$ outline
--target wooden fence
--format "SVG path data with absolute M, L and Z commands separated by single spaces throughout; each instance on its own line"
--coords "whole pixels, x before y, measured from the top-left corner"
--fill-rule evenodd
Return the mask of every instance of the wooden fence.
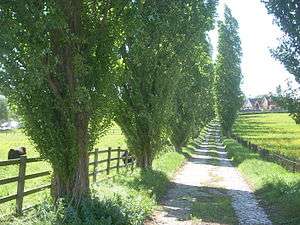
M 16 214 L 20 215 L 24 211 L 23 206 L 23 201 L 24 197 L 50 188 L 52 184 L 44 184 L 38 187 L 29 190 L 25 190 L 25 181 L 36 178 L 43 177 L 51 175 L 52 171 L 44 171 L 26 175 L 26 167 L 28 163 L 39 162 L 43 160 L 40 158 L 28 158 L 25 156 L 20 156 L 20 159 L 16 159 L 3 161 L 0 161 L 0 168 L 6 166 L 15 165 L 19 165 L 18 176 L 0 179 L 0 188 L 2 184 L 3 185 L 12 183 L 17 182 L 17 190 L 15 194 L 8 195 L 0 198 L 0 204 L 4 203 L 9 201 L 16 200 Z M 89 174 L 90 178 L 92 175 L 92 181 L 95 182 L 97 181 L 97 175 L 101 173 L 105 173 L 107 175 L 111 174 L 111 170 L 115 170 L 118 174 L 120 169 L 124 167 L 134 169 L 134 162 L 133 157 L 126 154 L 123 158 L 122 155 L 126 150 L 122 150 L 120 147 L 116 149 L 109 148 L 106 150 L 101 150 L 97 149 L 93 152 L 89 152 L 89 165 L 93 166 L 92 170 Z M 116 165 L 111 167 L 111 162 L 116 161 Z M 99 169 L 99 166 L 104 164 L 105 169 Z M 107 158 L 98 157 L 103 154 L 106 154 Z M 112 157 L 112 153 L 116 153 L 117 157 Z M 91 162 L 91 155 L 92 157 L 93 160 Z
M 234 139 L 239 143 L 245 147 L 249 148 L 249 149 L 259 153 L 261 157 L 262 157 L 268 160 L 276 163 L 281 165 L 287 169 L 292 172 L 300 172 L 300 161 L 298 160 L 291 159 L 277 153 L 274 153 L 269 150 L 265 149 L 250 142 L 238 136 L 238 135 L 233 134 L 230 136 Z

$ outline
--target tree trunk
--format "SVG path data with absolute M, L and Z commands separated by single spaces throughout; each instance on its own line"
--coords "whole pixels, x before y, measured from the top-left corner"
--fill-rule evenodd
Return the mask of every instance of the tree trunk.
M 59 174 L 54 171 L 54 176 L 52 182 L 52 193 L 51 193 L 55 201 L 56 201 L 60 198 L 70 198 L 72 202 L 73 203 L 77 204 L 81 202 L 82 198 L 83 197 L 88 195 L 89 194 L 89 190 L 88 167 L 88 161 L 87 157 L 79 157 L 78 162 L 74 172 L 73 176 L 66 178 L 63 174 Z
M 149 142 L 147 145 L 146 143 L 142 153 L 137 158 L 137 166 L 143 170 L 146 169 L 151 169 L 152 167 L 152 161 L 153 163 L 152 154 L 152 147 L 151 149 Z
M 52 196 L 54 197 L 55 201 L 60 198 L 66 197 L 71 198 L 71 202 L 76 204 L 80 203 L 83 197 L 89 195 L 89 178 L 88 173 L 89 175 L 88 166 L 89 161 L 88 152 L 88 121 L 87 117 L 85 113 L 77 113 L 76 118 L 76 136 L 74 137 L 77 141 L 78 157 L 75 166 L 74 170 L 70 177 L 65 178 L 64 174 L 59 174 L 54 168 L 54 175 L 52 183 Z
M 175 148 L 176 152 L 181 152 L 181 148 L 180 145 L 175 145 Z
M 225 136 L 229 138 L 231 137 L 231 131 L 230 130 L 226 130 L 225 132 Z

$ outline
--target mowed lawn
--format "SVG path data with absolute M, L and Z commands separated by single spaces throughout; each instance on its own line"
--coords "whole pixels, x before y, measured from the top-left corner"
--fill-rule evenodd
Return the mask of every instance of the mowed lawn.
M 39 152 L 35 149 L 34 145 L 21 129 L 7 132 L 0 132 L 0 160 L 7 160 L 7 153 L 10 148 L 16 148 L 20 146 L 25 146 L 27 149 L 27 156 L 31 158 L 34 157 L 39 157 Z M 123 149 L 127 148 L 125 138 L 120 129 L 116 124 L 103 137 L 99 137 L 96 146 L 100 150 L 105 150 L 109 147 L 115 148 L 120 147 Z M 51 167 L 49 163 L 45 161 L 39 162 L 31 163 L 27 164 L 26 170 L 26 174 L 29 174 L 51 170 Z M 25 197 L 24 202 L 25 207 L 38 203 L 44 200 L 49 194 L 49 190 L 48 190 L 31 195 Z M 0 179 L 8 178 L 9 177 L 18 176 L 18 166 L 14 165 L 10 166 L 0 167 Z M 36 178 L 25 182 L 25 188 L 26 190 L 40 186 L 44 184 L 50 183 L 50 177 L 43 177 L 41 178 Z M 17 183 L 10 183 L 12 184 L 0 185 L 0 198 L 11 194 L 15 194 L 17 189 Z M 15 206 L 15 201 L 11 201 L 4 204 L 0 204 L 0 214 L 6 214 L 11 213 Z M 107 152 L 99 155 L 99 159 L 107 159 Z M 103 164 L 99 166 L 99 169 L 103 169 L 107 166 Z M 90 170 L 92 170 L 94 166 L 90 165 Z M 116 157 L 115 152 L 111 157 Z M 93 157 L 91 156 L 90 160 L 93 161 Z M 114 166 L 115 161 L 110 166 Z
M 251 142 L 269 150 L 280 153 L 291 158 L 300 159 L 300 126 L 295 123 L 287 113 L 267 113 L 263 114 L 256 114 L 240 115 L 237 120 L 234 126 L 234 132 L 245 139 L 251 141 Z
M 7 160 L 7 155 L 10 148 L 16 148 L 22 146 L 23 146 L 27 148 L 27 156 L 30 157 L 38 157 L 39 155 L 34 146 L 34 145 L 21 129 L 16 129 L 18 130 L 14 130 L 6 132 L 0 132 L 0 160 Z M 125 142 L 125 138 L 122 133 L 120 128 L 116 125 L 113 125 L 109 131 L 103 137 L 99 137 L 98 142 L 97 140 L 96 148 L 98 148 L 102 150 L 109 148 L 107 147 L 118 148 L 116 147 L 126 148 L 127 146 Z

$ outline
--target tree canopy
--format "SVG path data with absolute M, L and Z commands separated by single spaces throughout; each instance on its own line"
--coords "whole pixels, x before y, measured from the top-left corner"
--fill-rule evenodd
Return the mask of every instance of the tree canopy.
M 8 111 L 7 100 L 5 98 L 1 98 L 0 96 L 0 123 L 1 123 L 7 120 L 8 118 Z
M 205 40 L 206 34 L 205 32 L 212 27 L 213 17 L 216 1 L 210 1 L 206 3 L 203 1 L 158 1 L 139 1 L 131 3 L 131 14 L 126 16 L 125 37 L 122 54 L 124 78 L 122 85 L 118 87 L 119 95 L 119 106 L 116 112 L 116 120 L 126 136 L 129 149 L 137 157 L 138 165 L 143 168 L 151 167 L 153 159 L 162 148 L 165 141 L 169 135 L 169 128 L 170 116 L 172 115 L 174 94 L 176 94 L 178 84 L 183 76 L 185 64 L 188 60 L 189 53 L 202 54 L 203 49 L 196 48 L 201 40 Z M 194 57 L 191 64 L 197 70 L 199 69 L 192 63 L 198 63 Z
M 281 62 L 290 73 L 293 74 L 297 82 L 300 83 L 300 5 L 299 1 L 291 0 L 284 1 L 276 0 L 263 0 L 268 11 L 268 13 L 273 15 L 275 23 L 279 26 L 284 33 L 284 35 L 281 39 L 281 43 L 276 49 L 272 49 L 271 52 L 274 57 Z M 295 121 L 298 125 L 300 122 L 300 109 L 299 98 L 296 93 L 298 92 L 289 85 L 289 88 L 285 92 L 277 93 L 276 100 L 280 105 L 288 110 L 291 116 Z
M 89 191 L 88 172 L 88 150 L 93 148 L 97 136 L 108 126 L 110 117 L 113 75 L 111 68 L 117 57 L 115 53 L 118 48 L 118 40 L 120 36 L 118 21 L 119 12 L 127 1 L 40 1 L 31 0 L 27 1 L 0 1 L 0 22 L 3 26 L 0 36 L 0 61 L 1 65 L 0 76 L 0 88 L 4 95 L 8 97 L 11 103 L 15 105 L 24 125 L 25 131 L 34 142 L 42 157 L 50 161 L 54 171 L 53 193 L 57 197 L 68 195 L 73 196 L 76 201 L 80 201 L 81 197 Z
M 15 108 L 24 126 L 26 134 L 31 138 L 42 157 L 50 162 L 53 168 L 52 194 L 56 198 L 69 197 L 78 204 L 84 196 L 89 194 L 88 164 L 88 151 L 93 149 L 97 138 L 107 130 L 113 119 L 119 124 L 126 137 L 129 149 L 137 159 L 137 165 L 144 169 L 151 167 L 154 158 L 170 138 L 176 147 L 181 147 L 213 117 L 213 66 L 207 32 L 213 28 L 217 0 L 190 0 L 182 1 L 164 0 L 143 0 L 133 1 L 127 0 L 99 1 L 65 0 L 25 1 L 1 1 L 0 6 L 0 24 L 4 24 L 0 36 L 0 90 Z M 222 60 L 229 56 L 228 64 L 234 71 L 227 71 L 228 79 L 233 79 L 235 85 L 239 84 L 239 68 L 236 63 L 239 59 L 239 40 L 235 29 L 236 21 L 227 13 L 227 19 L 220 29 L 224 37 L 219 45 L 220 55 L 218 59 L 220 83 L 224 82 L 221 73 L 227 67 Z M 234 86 L 234 95 L 239 91 L 238 87 Z M 236 102 L 236 97 L 229 100 Z
M 238 31 L 238 22 L 232 15 L 230 10 L 226 5 L 224 13 L 224 21 L 219 21 L 219 31 L 218 50 L 218 54 L 216 63 L 215 68 L 215 90 L 216 108 L 218 116 L 221 122 L 222 128 L 225 134 L 229 135 L 238 112 L 242 104 L 242 94 L 240 89 L 240 85 L 242 77 L 240 65 L 242 53 L 241 48 L 241 44 Z
M 281 44 L 277 48 L 272 50 L 272 55 L 282 63 L 290 73 L 294 75 L 297 82 L 300 82 L 300 2 L 295 0 L 288 0 L 284 1 L 280 0 L 261 0 L 264 2 L 269 14 L 273 14 L 275 23 L 281 28 L 285 35 L 281 38 Z

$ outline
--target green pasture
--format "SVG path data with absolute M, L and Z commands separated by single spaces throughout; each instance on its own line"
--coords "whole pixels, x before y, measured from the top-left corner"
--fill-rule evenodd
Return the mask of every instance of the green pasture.
M 21 129 L 7 132 L 0 132 L 0 160 L 7 160 L 7 153 L 10 148 L 16 148 L 20 146 L 25 146 L 27 149 L 27 156 L 31 158 L 34 157 L 38 157 L 39 155 L 32 142 L 24 133 Z M 106 134 L 98 139 L 96 146 L 100 150 L 104 150 L 110 147 L 114 148 L 121 147 L 122 149 L 126 149 L 125 137 L 123 135 L 120 129 L 116 124 Z M 41 202 L 49 195 L 49 190 L 45 190 L 45 191 L 33 194 L 25 197 L 24 200 L 24 207 Z M 26 174 L 30 174 L 44 171 L 51 170 L 51 166 L 47 162 L 39 162 L 31 163 L 27 164 Z M 9 177 L 18 176 L 18 166 L 13 165 L 11 166 L 0 167 L 0 179 L 8 178 Z M 25 190 L 26 190 L 46 184 L 50 182 L 50 177 L 43 177 L 41 178 L 36 178 L 25 182 Z M 0 197 L 6 196 L 11 194 L 15 194 L 17 189 L 17 183 L 13 183 L 0 186 Z M 11 213 L 14 209 L 15 205 L 15 201 L 11 201 L 1 205 L 0 210 L 0 214 L 6 214 Z M 99 158 L 106 159 L 107 157 L 107 153 L 99 154 Z M 103 169 L 107 166 L 104 164 L 99 165 L 99 169 Z M 112 153 L 112 157 L 116 157 L 116 153 Z M 113 166 L 117 162 L 115 161 L 110 165 Z M 92 170 L 94 166 L 90 165 L 90 170 Z M 98 176 L 100 177 L 105 175 L 103 174 Z M 93 156 L 91 156 L 91 160 L 93 160 Z
M 251 141 L 251 142 L 269 150 L 280 153 L 286 156 L 293 158 L 300 159 L 300 126 L 295 123 L 287 113 L 267 113 L 265 114 L 254 114 L 240 115 L 237 120 L 234 126 L 234 132 L 245 139 Z
M 1 217 L 5 211 L 6 215 L 14 209 L 14 202 L 9 205 L 0 205 L 0 225 L 38 225 L 42 224 L 46 225 L 55 224 L 72 224 L 76 225 L 85 223 L 79 220 L 79 217 L 88 218 L 90 224 L 130 224 L 139 225 L 143 224 L 144 220 L 151 215 L 157 206 L 159 201 L 166 192 L 170 181 L 174 174 L 181 166 L 190 155 L 194 148 L 192 143 L 180 153 L 174 151 L 173 147 L 167 146 L 154 161 L 152 170 L 141 171 L 140 169 L 135 169 L 134 171 L 123 169 L 120 174 L 115 176 L 110 179 L 103 180 L 92 185 L 92 199 L 84 204 L 83 209 L 78 211 L 88 214 L 84 216 L 71 213 L 64 223 L 57 223 L 56 218 L 66 214 L 61 208 L 53 208 L 48 192 L 37 194 L 36 197 L 29 196 L 27 203 L 35 202 L 38 200 L 42 203 L 33 210 L 27 212 L 24 216 L 18 217 L 7 216 Z M 102 143 L 106 143 L 107 146 L 117 147 L 118 146 L 126 146 L 124 137 L 120 133 L 114 132 L 110 132 L 105 136 L 100 138 L 97 147 L 107 148 Z M 0 195 L 2 190 L 0 186 Z M 35 168 L 40 170 L 42 168 Z

